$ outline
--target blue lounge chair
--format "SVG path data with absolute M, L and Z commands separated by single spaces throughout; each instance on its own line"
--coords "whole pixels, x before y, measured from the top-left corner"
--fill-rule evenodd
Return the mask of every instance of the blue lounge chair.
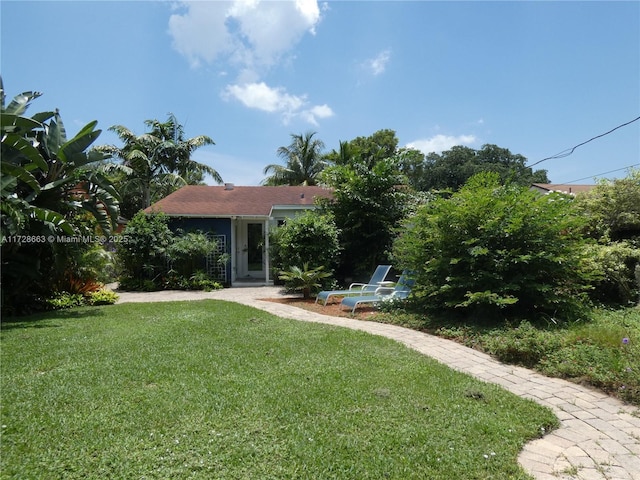
M 409 279 L 406 273 L 403 273 L 394 287 L 380 286 L 373 292 L 366 295 L 345 297 L 341 303 L 341 307 L 348 307 L 352 309 L 352 313 L 354 313 L 357 307 L 364 304 L 376 304 L 382 301 L 393 299 L 406 299 L 409 295 L 412 287 L 415 282 L 411 279 Z
M 385 279 L 391 267 L 390 265 L 379 265 L 374 272 L 368 283 L 352 283 L 348 289 L 343 290 L 323 291 L 319 292 L 316 298 L 316 303 L 320 300 L 324 300 L 325 307 L 330 297 L 335 296 L 361 295 L 365 292 L 373 293 L 379 287 Z

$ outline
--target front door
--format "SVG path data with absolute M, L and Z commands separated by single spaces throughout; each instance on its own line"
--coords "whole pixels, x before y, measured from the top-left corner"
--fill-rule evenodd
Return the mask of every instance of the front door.
M 264 261 L 265 251 L 264 224 L 261 222 L 249 222 L 241 222 L 239 235 L 241 250 L 239 253 L 239 278 L 265 278 Z

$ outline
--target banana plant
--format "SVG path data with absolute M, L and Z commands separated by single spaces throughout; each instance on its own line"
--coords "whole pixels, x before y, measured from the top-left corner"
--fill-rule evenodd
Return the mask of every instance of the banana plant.
M 105 174 L 101 162 L 106 155 L 93 150 L 86 151 L 100 134 L 95 121 L 88 124 L 69 141 L 58 111 L 38 113 L 31 117 L 24 115 L 33 100 L 39 97 L 42 93 L 29 91 L 16 95 L 9 104 L 5 106 L 5 90 L 0 77 L 0 123 L 2 142 L 0 170 L 0 204 L 2 236 L 24 234 L 34 235 L 41 233 L 43 228 L 51 233 L 65 233 L 72 236 L 76 231 L 73 222 L 73 216 L 85 211 L 94 218 L 105 234 L 110 232 L 116 223 L 119 212 L 119 195 Z

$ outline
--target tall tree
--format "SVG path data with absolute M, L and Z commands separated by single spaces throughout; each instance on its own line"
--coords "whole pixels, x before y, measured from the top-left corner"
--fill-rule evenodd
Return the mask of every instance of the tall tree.
M 340 235 L 340 242 L 343 248 L 338 276 L 344 278 L 348 277 L 361 278 L 368 277 L 377 264 L 386 264 L 389 260 L 389 252 L 398 228 L 410 205 L 407 189 L 400 186 L 402 178 L 392 157 L 378 161 L 370 170 L 365 164 L 343 165 L 330 166 L 323 174 L 323 182 L 334 188 L 334 200 L 325 206 L 333 213 Z
M 389 129 L 382 129 L 367 137 L 357 137 L 351 141 L 340 142 L 339 152 L 334 150 L 325 156 L 330 163 L 337 165 L 351 165 L 358 164 L 370 169 L 378 162 L 391 157 L 395 155 L 397 151 L 398 140 L 394 131 Z
M 0 181 L 2 283 L 3 308 L 14 312 L 36 303 L 34 299 L 49 295 L 64 277 L 74 274 L 74 259 L 91 247 L 89 240 L 78 245 L 57 241 L 59 237 L 84 235 L 88 239 L 101 228 L 100 234 L 108 234 L 116 223 L 119 211 L 118 194 L 103 170 L 103 155 L 93 150 L 87 150 L 100 134 L 101 130 L 95 130 L 97 122 L 90 122 L 70 140 L 58 111 L 37 113 L 32 117 L 23 116 L 32 100 L 42 95 L 37 92 L 25 92 L 15 97 L 6 107 L 4 90 L 0 78 L 0 90 L 2 118 L 2 156 Z
M 549 183 L 546 170 L 533 170 L 526 165 L 527 158 L 519 154 L 514 154 L 507 149 L 491 144 L 486 144 L 479 150 L 463 146 L 455 146 L 449 150 L 441 153 L 429 153 L 426 157 L 422 178 L 418 180 L 416 186 L 419 190 L 444 189 L 458 190 L 469 178 L 478 173 L 491 171 L 499 174 L 502 183 L 512 183 L 527 186 L 533 183 Z
M 324 142 L 314 137 L 317 132 L 307 132 L 303 134 L 291 134 L 291 145 L 278 147 L 277 155 L 285 161 L 285 165 L 271 164 L 265 167 L 263 173 L 266 175 L 270 174 L 262 183 L 269 186 L 280 185 L 317 185 L 320 174 L 328 164 L 323 156 Z
M 113 125 L 110 130 L 116 133 L 124 145 L 120 147 L 109 145 L 100 146 L 100 150 L 120 159 L 124 168 L 119 169 L 123 175 L 119 182 L 124 204 L 123 214 L 130 217 L 138 211 L 145 208 L 184 185 L 202 183 L 205 175 L 209 175 L 218 183 L 222 183 L 222 179 L 216 170 L 209 166 L 192 160 L 192 154 L 199 147 L 216 144 L 210 137 L 203 135 L 185 139 L 183 127 L 171 113 L 168 120 L 164 123 L 157 120 L 146 120 L 144 124 L 152 130 L 139 136 L 123 125 Z

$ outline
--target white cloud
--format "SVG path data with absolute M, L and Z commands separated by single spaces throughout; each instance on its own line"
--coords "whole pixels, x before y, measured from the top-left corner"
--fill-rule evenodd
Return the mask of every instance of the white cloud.
M 227 99 L 232 98 L 239 101 L 248 108 L 256 109 L 272 113 L 280 113 L 285 124 L 289 122 L 292 118 L 298 116 L 310 123 L 317 125 L 317 118 L 327 118 L 332 116 L 333 112 L 329 106 L 325 105 L 320 105 L 307 107 L 308 104 L 306 95 L 292 95 L 286 92 L 286 90 L 280 87 L 272 88 L 263 82 L 242 84 L 228 85 L 223 94 L 223 98 Z
M 439 134 L 429 138 L 416 140 L 407 144 L 406 147 L 419 150 L 425 154 L 428 154 L 433 152 L 438 153 L 448 150 L 455 146 L 464 145 L 470 145 L 475 143 L 478 139 L 473 135 L 463 135 L 455 136 Z
M 169 20 L 169 32 L 173 39 L 173 47 L 188 59 L 192 66 L 198 66 L 202 60 L 211 64 L 220 54 L 229 54 L 233 49 L 233 39 L 225 26 L 228 4 L 224 2 L 193 2 L 182 4 L 187 10 L 185 14 L 173 14 Z
M 169 22 L 169 32 L 173 39 L 173 45 L 176 50 L 188 58 L 192 65 L 196 66 L 203 62 L 211 63 L 220 57 L 236 63 L 241 69 L 257 69 L 272 66 L 301 39 L 306 32 L 314 34 L 316 25 L 321 21 L 320 11 L 316 0 L 276 1 L 245 0 L 223 1 L 196 1 L 192 0 L 179 3 L 182 12 L 171 15 Z
M 304 119 L 309 123 L 313 125 L 318 125 L 317 120 L 331 117 L 335 114 L 328 105 L 324 104 L 322 105 L 318 105 L 302 111 L 300 112 L 300 116 Z
M 315 29 L 321 20 L 321 15 L 317 0 L 273 1 L 267 0 L 200 1 L 190 0 L 178 3 L 181 13 L 172 14 L 169 21 L 169 32 L 173 39 L 173 47 L 190 61 L 195 68 L 202 63 L 226 62 L 225 68 L 230 67 L 236 70 L 234 84 L 228 85 L 222 95 L 226 99 L 235 98 L 248 108 L 281 114 L 285 123 L 294 117 L 299 117 L 316 126 L 318 119 L 327 118 L 334 114 L 328 105 L 308 106 L 307 95 L 291 95 L 283 88 L 273 88 L 260 81 L 261 76 L 280 62 L 287 61 L 290 52 L 306 33 L 315 34 Z M 323 4 L 323 10 L 329 8 Z
M 270 112 L 283 112 L 299 110 L 305 101 L 305 98 L 287 94 L 283 88 L 272 88 L 268 86 L 263 82 L 259 83 L 250 83 L 242 85 L 228 85 L 225 91 L 227 97 L 230 96 L 238 100 L 246 106 L 252 108 Z
M 382 74 L 386 69 L 386 67 L 391 57 L 391 53 L 390 49 L 386 49 L 379 53 L 375 58 L 371 59 L 366 62 L 367 67 L 371 70 L 372 74 L 375 76 Z

